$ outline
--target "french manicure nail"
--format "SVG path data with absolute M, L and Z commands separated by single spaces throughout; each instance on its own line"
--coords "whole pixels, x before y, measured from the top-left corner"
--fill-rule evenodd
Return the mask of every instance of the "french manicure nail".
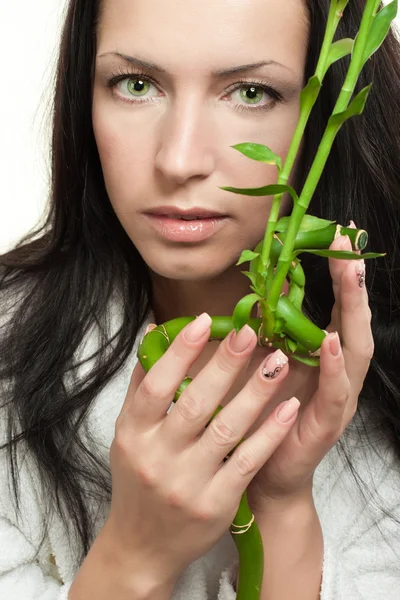
M 329 348 L 332 355 L 336 357 L 340 356 L 341 352 L 341 345 L 339 336 L 337 332 L 333 333 L 335 334 L 330 334 L 329 344 Z
M 365 284 L 365 262 L 363 259 L 356 261 L 356 263 L 354 266 L 355 271 L 358 282 L 360 288 L 363 288 Z
M 205 312 L 200 315 L 200 316 L 190 323 L 184 333 L 185 338 L 190 342 L 195 342 L 200 340 L 205 334 L 209 328 L 212 322 L 211 317 Z
M 247 349 L 255 335 L 254 331 L 246 324 L 245 327 L 244 325 L 236 335 L 234 330 L 229 340 L 229 345 L 232 351 L 236 353 L 240 353 Z
M 277 414 L 277 419 L 282 423 L 287 423 L 292 420 L 293 416 L 297 413 L 300 407 L 300 403 L 297 398 L 293 397 L 288 401 L 282 404 Z
M 282 351 L 278 349 L 272 354 L 268 356 L 261 367 L 261 372 L 263 376 L 267 379 L 275 379 L 279 374 L 288 362 L 288 358 Z

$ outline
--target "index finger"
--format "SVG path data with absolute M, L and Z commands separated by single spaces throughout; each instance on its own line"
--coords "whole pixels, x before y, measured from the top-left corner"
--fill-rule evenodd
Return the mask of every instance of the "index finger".
M 210 334 L 211 317 L 206 313 L 204 313 L 181 330 L 166 352 L 152 367 L 140 381 L 142 367 L 135 367 L 128 390 L 123 410 L 134 418 L 135 425 L 150 427 L 164 418 L 178 388 L 187 375 L 188 371 L 208 342 Z

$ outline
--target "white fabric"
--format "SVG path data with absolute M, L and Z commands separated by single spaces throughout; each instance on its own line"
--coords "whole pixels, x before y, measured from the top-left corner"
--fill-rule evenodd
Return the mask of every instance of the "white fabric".
M 324 558 L 321 600 L 400 600 L 400 526 L 364 501 L 335 446 L 318 468 L 314 480 L 314 497 L 324 536 Z M 73 544 L 69 546 L 64 528 L 57 515 L 52 518 L 45 544 L 36 560 L 34 555 L 41 538 L 41 519 L 44 503 L 30 458 L 26 457 L 19 468 L 22 493 L 21 516 L 17 518 L 10 489 L 6 458 L 3 451 L 0 456 L 0 600 L 67 600 L 69 587 L 75 576 L 74 566 L 76 555 Z M 191 565 L 182 574 L 173 593 L 172 600 L 234 600 L 236 594 L 231 584 L 232 567 L 238 560 L 237 549 L 228 531 L 211 551 Z M 350 428 L 344 439 L 354 464 L 367 483 L 378 505 L 382 504 L 400 519 L 400 465 L 392 458 L 392 454 L 379 440 L 374 447 L 351 443 Z M 131 373 L 136 361 L 137 344 L 124 367 L 100 393 L 89 417 L 89 428 L 106 460 L 114 433 L 115 422 L 125 397 Z M 107 509 L 94 507 L 98 515 L 98 529 L 103 525 Z M 95 344 L 94 336 L 83 349 L 89 353 Z M 139 340 L 145 327 L 152 319 L 151 313 L 143 326 Z M 380 530 L 372 523 L 378 518 Z M 87 372 L 91 368 L 89 364 L 84 367 Z

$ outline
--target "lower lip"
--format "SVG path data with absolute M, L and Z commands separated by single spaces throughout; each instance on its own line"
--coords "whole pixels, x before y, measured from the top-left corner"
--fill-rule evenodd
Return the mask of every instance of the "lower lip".
M 153 227 L 165 238 L 171 241 L 182 242 L 198 242 L 207 239 L 220 230 L 223 225 L 227 221 L 227 217 L 215 217 L 189 221 L 169 217 L 161 215 L 146 214 L 146 216 Z

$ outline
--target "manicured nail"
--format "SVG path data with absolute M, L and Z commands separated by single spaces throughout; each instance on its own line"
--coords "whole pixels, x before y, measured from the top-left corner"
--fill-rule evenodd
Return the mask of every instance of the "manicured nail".
M 352 247 L 351 241 L 348 235 L 344 236 L 339 236 L 343 239 L 340 240 L 340 248 L 343 250 L 350 250 Z
M 329 348 L 332 355 L 336 357 L 340 356 L 342 350 L 341 349 L 341 345 L 339 336 L 337 332 L 333 332 L 335 333 L 330 334 L 329 344 Z
M 229 346 L 234 353 L 240 353 L 246 350 L 252 341 L 255 336 L 254 332 L 246 323 L 245 327 L 244 325 L 236 335 L 234 329 L 229 340 Z
M 365 284 L 365 262 L 363 259 L 356 261 L 356 263 L 354 266 L 356 276 L 358 280 L 359 288 L 363 288 Z
M 146 327 L 145 331 L 144 335 L 145 335 L 151 331 L 155 328 L 157 327 L 157 325 L 152 323 L 151 323 Z
M 288 362 L 288 358 L 282 351 L 278 349 L 272 354 L 268 356 L 261 367 L 261 372 L 263 376 L 267 379 L 273 379 L 277 378 L 279 374 Z
M 348 224 L 348 228 L 357 229 L 357 227 L 354 222 L 355 221 L 351 220 L 349 226 Z
M 193 321 L 189 325 L 185 330 L 184 335 L 187 340 L 192 343 L 201 340 L 205 334 L 208 330 L 212 322 L 211 318 L 206 312 L 203 313 Z
M 293 397 L 288 401 L 284 402 L 281 406 L 277 414 L 277 420 L 283 423 L 287 423 L 291 421 L 294 416 L 298 411 L 300 406 L 300 402 L 297 398 Z

